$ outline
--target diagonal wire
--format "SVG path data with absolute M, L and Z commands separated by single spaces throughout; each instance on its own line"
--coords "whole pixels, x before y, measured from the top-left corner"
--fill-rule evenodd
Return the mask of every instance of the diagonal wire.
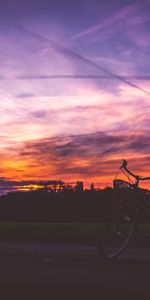
M 24 31 L 28 33 L 34 37 L 43 41 L 43 40 L 51 44 L 51 47 L 64 54 L 73 57 L 75 57 L 81 61 L 82 61 L 102 71 L 103 71 L 109 75 L 131 86 L 149 95 L 150 95 L 150 91 L 146 90 L 138 85 L 137 85 L 126 79 L 121 77 L 122 76 L 117 75 L 103 67 L 89 59 L 61 45 L 57 43 L 52 40 L 42 36 L 41 35 L 34 32 L 33 31 L 22 26 L 17 24 L 14 25 L 23 31 Z

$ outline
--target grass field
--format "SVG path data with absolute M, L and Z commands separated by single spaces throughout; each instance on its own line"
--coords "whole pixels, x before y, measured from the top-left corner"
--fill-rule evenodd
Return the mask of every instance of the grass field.
M 34 222 L 1 222 L 0 225 L 0 233 L 4 231 L 6 232 L 9 231 L 13 232 L 14 231 L 19 230 L 24 231 L 28 231 L 46 233 L 55 233 L 59 232 L 64 233 L 68 232 L 71 233 L 93 233 L 98 231 L 102 228 L 102 224 L 100 223 L 56 223 L 38 222 L 40 223 Z
M 91 223 L 82 223 L 84 224 L 78 223 L 28 223 L 2 222 L 0 225 L 0 241 L 12 240 L 16 241 L 49 242 L 57 242 L 78 243 L 76 242 L 83 243 L 88 243 L 90 244 L 97 243 L 97 239 L 101 230 L 102 230 L 103 224 Z
M 0 225 L 0 241 L 5 241 L 7 240 L 11 241 L 30 242 L 49 242 L 47 243 L 54 242 L 74 243 L 89 244 L 97 244 L 100 234 L 105 224 L 99 223 L 24 223 L 6 222 L 2 222 Z M 134 238 L 139 240 L 142 243 L 145 239 L 150 241 L 150 224 L 140 224 L 138 227 L 138 231 L 135 232 Z

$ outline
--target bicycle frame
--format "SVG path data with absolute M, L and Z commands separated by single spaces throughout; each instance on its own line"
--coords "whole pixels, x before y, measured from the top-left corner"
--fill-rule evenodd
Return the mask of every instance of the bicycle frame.
M 99 248 L 100 253 L 104 259 L 108 259 L 111 260 L 118 257 L 126 248 L 138 224 L 138 219 L 139 213 L 143 212 L 150 217 L 150 202 L 146 196 L 146 190 L 139 188 L 139 184 L 140 180 L 150 180 L 150 177 L 143 177 L 136 175 L 130 171 L 127 167 L 127 161 L 123 160 L 122 166 L 120 167 L 121 171 L 125 174 L 129 181 L 126 181 L 121 179 L 117 179 L 117 175 L 113 182 L 112 205 L 112 215 L 104 227 L 101 236 L 101 240 Z M 135 179 L 134 181 L 129 177 L 131 176 Z
M 120 168 L 121 170 L 125 175 L 128 179 L 129 181 L 128 183 L 134 192 L 135 192 L 136 204 L 142 208 L 144 210 L 148 217 L 150 217 L 150 203 L 148 199 L 146 199 L 145 190 L 140 188 L 139 187 L 140 179 L 141 181 L 146 180 L 150 180 L 150 177 L 144 177 L 137 175 L 136 175 L 130 171 L 127 167 L 127 161 L 123 159 L 123 162 Z M 129 175 L 133 177 L 135 180 L 135 182 L 133 182 L 129 176 Z

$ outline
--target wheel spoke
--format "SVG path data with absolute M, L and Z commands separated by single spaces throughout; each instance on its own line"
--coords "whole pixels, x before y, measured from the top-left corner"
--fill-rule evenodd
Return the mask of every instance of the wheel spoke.
M 113 258 L 118 256 L 124 249 L 128 243 L 131 237 L 135 227 L 135 218 L 130 215 L 130 214 L 120 210 L 120 211 L 117 212 L 117 216 L 115 216 L 114 220 L 106 225 L 102 234 L 102 240 L 101 238 L 102 245 L 100 246 L 100 250 L 103 256 L 107 258 Z

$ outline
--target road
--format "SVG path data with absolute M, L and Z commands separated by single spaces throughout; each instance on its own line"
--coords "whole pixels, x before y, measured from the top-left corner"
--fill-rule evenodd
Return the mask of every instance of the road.
M 71 299 L 84 298 L 100 299 L 101 295 L 104 299 L 113 295 L 118 299 L 126 299 L 130 296 L 140 299 L 147 297 L 150 299 L 150 249 L 139 249 L 133 248 L 127 249 L 125 253 L 117 260 L 113 262 L 105 263 L 100 259 L 97 247 L 91 246 L 52 244 L 13 243 L 1 242 L 0 245 L 0 291 L 10 299 L 10 294 L 19 293 L 22 299 L 27 299 L 27 295 L 33 293 L 32 300 L 34 296 L 45 299 L 49 295 L 53 295 L 52 299 L 59 298 L 63 295 L 71 297 Z

